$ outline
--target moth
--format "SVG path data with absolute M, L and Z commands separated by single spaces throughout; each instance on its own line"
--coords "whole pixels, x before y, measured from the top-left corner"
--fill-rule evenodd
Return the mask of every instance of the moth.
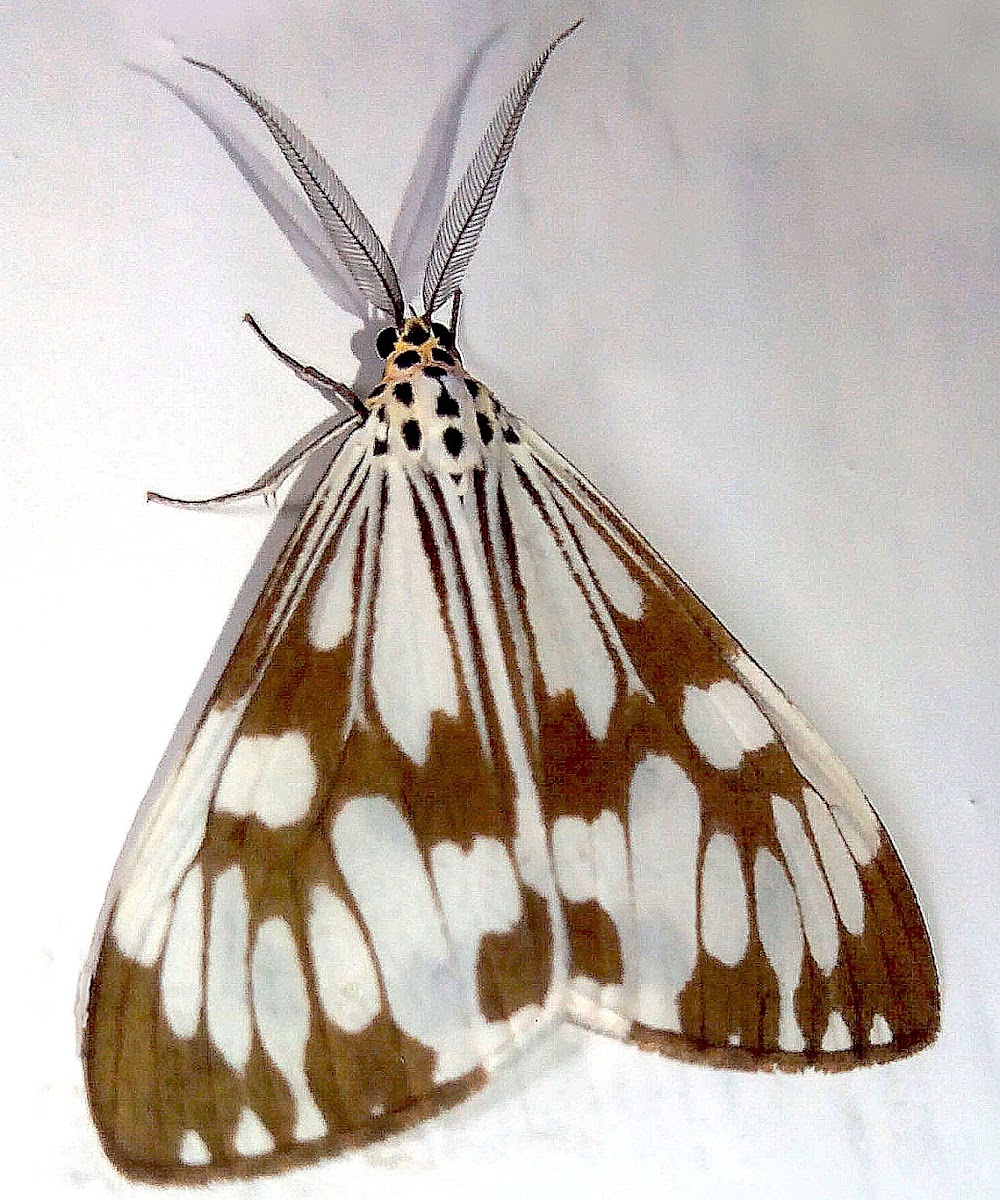
M 807 720 L 608 500 L 466 368 L 456 342 L 457 298 L 528 102 L 546 63 L 571 26 L 528 67 L 497 111 L 442 218 L 426 267 L 420 311 L 407 308 L 390 255 L 336 174 L 286 115 L 220 69 L 204 64 L 246 100 L 273 136 L 363 296 L 392 320 L 376 339 L 384 375 L 366 398 L 285 356 L 296 371 L 347 408 L 335 453 L 261 593 L 190 739 L 131 833 L 108 895 L 89 979 L 82 1050 L 90 1105 L 106 1153 L 127 1176 L 185 1184 L 265 1173 L 360 1146 L 408 1127 L 466 1098 L 533 1041 L 567 1021 L 668 1056 L 724 1067 L 834 1070 L 901 1058 L 931 1043 L 940 1024 L 934 957 L 915 895 L 888 835 L 856 783 Z M 294 462 L 237 495 L 273 493 Z M 433 318 L 451 300 L 450 324 Z

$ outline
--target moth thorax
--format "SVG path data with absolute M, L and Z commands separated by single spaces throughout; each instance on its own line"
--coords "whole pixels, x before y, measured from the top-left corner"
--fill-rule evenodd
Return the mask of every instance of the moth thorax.
M 373 453 L 399 455 L 435 474 L 451 478 L 462 489 L 468 476 L 490 454 L 497 428 L 497 406 L 486 388 L 466 373 L 444 327 L 409 318 L 401 330 L 384 329 L 378 339 L 378 352 L 387 354 L 383 378 L 367 400 L 372 409 Z
M 460 361 L 454 346 L 450 330 L 436 322 L 429 323 L 419 318 L 407 318 L 401 328 L 389 327 L 381 331 L 376 340 L 376 348 L 379 355 L 387 361 L 382 383 L 372 394 L 372 398 L 377 398 L 383 385 L 387 386 L 415 368 L 450 368 Z

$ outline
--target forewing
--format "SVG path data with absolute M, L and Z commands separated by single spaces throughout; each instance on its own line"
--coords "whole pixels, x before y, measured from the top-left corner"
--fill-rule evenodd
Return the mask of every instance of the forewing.
M 484 701 L 480 651 L 473 645 L 468 607 L 434 498 L 389 456 L 372 455 L 379 436 L 375 418 L 347 442 L 264 590 L 184 757 L 146 811 L 117 873 L 87 1007 L 84 1054 L 90 1100 L 106 1151 L 124 1173 L 160 1181 L 189 1182 L 268 1171 L 371 1141 L 432 1114 L 474 1089 L 554 1011 L 553 889 L 525 885 L 514 844 L 518 787 L 498 745 L 494 707 Z
M 833 1069 L 905 1055 L 931 1042 L 938 1028 L 938 993 L 931 947 L 911 885 L 887 834 L 857 785 L 818 734 L 703 605 L 594 488 L 529 428 L 517 423 L 498 503 L 507 515 L 506 549 L 514 578 L 512 597 L 526 631 L 537 718 L 540 789 L 570 941 L 573 1015 L 579 1022 L 669 1054 L 739 1067 L 816 1065 Z

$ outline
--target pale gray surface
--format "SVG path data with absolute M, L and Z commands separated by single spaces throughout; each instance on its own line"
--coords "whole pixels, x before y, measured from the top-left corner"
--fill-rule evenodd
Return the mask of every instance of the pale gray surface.
M 999 6 L 992 4 L 649 4 L 598 5 L 543 78 L 466 286 L 465 359 L 618 503 L 824 731 L 870 793 L 912 873 L 940 954 L 945 1029 L 935 1049 L 898 1066 L 838 1077 L 760 1078 L 711 1073 L 575 1034 L 528 1062 L 499 1095 L 374 1152 L 225 1194 L 272 1196 L 506 1196 L 975 1197 L 999 1195 L 998 1084 L 997 517 Z M 555 4 L 350 4 L 335 0 L 19 1 L 0 14 L 0 259 L 3 263 L 0 420 L 4 450 L 6 826 L 6 1174 L 20 1194 L 99 1197 L 136 1192 L 104 1162 L 86 1113 L 71 1021 L 74 990 L 109 873 L 128 824 L 270 522 L 269 514 L 193 515 L 144 506 L 145 488 L 204 495 L 248 482 L 318 418 L 323 405 L 260 349 L 239 318 L 249 307 L 290 350 L 350 380 L 355 320 L 330 302 L 335 285 L 310 273 L 201 118 L 146 71 L 172 81 L 250 155 L 267 188 L 296 203 L 266 136 L 219 83 L 180 62 L 184 52 L 218 62 L 280 104 L 316 139 L 386 237 L 441 98 L 472 76 L 457 148 L 462 166 L 494 105 L 529 57 L 580 10 Z

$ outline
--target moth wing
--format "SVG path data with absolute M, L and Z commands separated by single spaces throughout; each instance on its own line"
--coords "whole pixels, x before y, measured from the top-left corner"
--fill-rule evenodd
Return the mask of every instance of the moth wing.
M 570 942 L 572 1012 L 577 1022 L 668 1054 L 738 1067 L 813 1065 L 835 1069 L 907 1055 L 934 1040 L 940 1018 L 933 953 L 913 889 L 891 841 L 861 790 L 814 729 L 687 587 L 592 486 L 529 427 L 520 425 L 503 491 L 512 529 L 512 551 L 534 663 L 542 799 Z
M 490 761 L 491 737 L 459 595 L 445 579 L 430 518 L 398 464 L 373 458 L 363 429 L 347 441 L 264 590 L 185 753 L 142 817 L 116 873 L 87 1003 L 83 1050 L 91 1106 L 108 1156 L 126 1175 L 178 1183 L 265 1172 L 369 1142 L 419 1121 L 470 1093 L 551 1014 L 553 945 L 549 901 L 524 883 L 513 848 L 516 816 L 509 775 Z

